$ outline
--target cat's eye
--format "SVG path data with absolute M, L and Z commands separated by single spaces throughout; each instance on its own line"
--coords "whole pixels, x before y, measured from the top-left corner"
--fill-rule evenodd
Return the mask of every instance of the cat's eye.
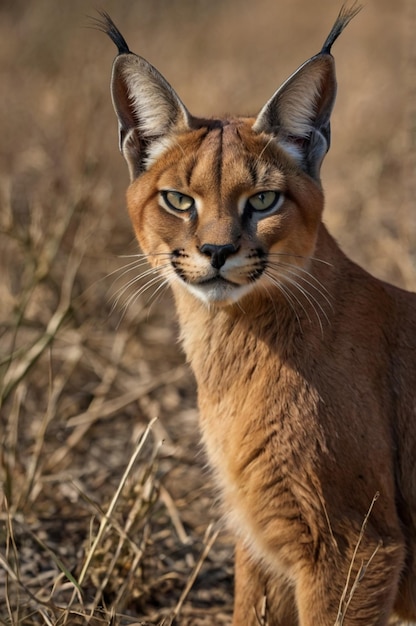
M 277 191 L 268 191 L 261 191 L 255 194 L 248 198 L 247 202 L 247 206 L 252 210 L 259 212 L 263 212 L 278 208 L 278 207 L 283 201 L 283 194 Z
M 194 199 L 187 195 L 180 192 L 174 191 L 162 191 L 161 194 L 168 208 L 172 209 L 179 212 L 185 212 L 190 210 L 194 207 L 195 203 Z

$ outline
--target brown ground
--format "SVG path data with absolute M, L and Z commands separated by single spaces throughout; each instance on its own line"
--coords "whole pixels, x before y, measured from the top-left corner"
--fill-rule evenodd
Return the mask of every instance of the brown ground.
M 118 292 L 135 274 L 127 267 L 136 248 L 123 202 L 128 172 L 117 150 L 117 133 L 108 90 L 109 70 L 116 49 L 102 33 L 85 28 L 98 3 L 78 0 L 3 0 L 0 6 L 0 201 L 0 392 L 1 396 L 0 517 L 0 622 L 7 624 L 88 624 L 126 624 L 171 624 L 176 608 L 178 625 L 229 624 L 232 600 L 232 542 L 223 530 L 210 548 L 218 525 L 208 528 L 218 514 L 199 442 L 194 382 L 178 347 L 170 295 L 146 292 L 137 301 L 129 289 L 112 311 Z M 340 87 L 333 123 L 333 146 L 322 173 L 327 193 L 326 221 L 350 255 L 378 276 L 415 290 L 416 211 L 411 210 L 415 194 L 416 97 L 415 58 L 416 11 L 412 0 L 370 0 L 334 47 Z M 194 114 L 255 113 L 291 71 L 319 49 L 340 7 L 334 0 L 196 0 L 108 1 L 104 5 L 134 49 L 162 70 Z M 151 418 L 159 417 L 126 478 L 122 477 Z M 187 592 L 200 565 L 199 576 Z

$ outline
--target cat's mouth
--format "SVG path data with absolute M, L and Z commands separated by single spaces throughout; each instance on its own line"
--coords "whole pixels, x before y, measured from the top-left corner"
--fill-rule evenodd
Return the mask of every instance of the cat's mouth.
M 227 279 L 220 275 L 217 275 L 210 278 L 205 279 L 197 283 L 198 286 L 223 285 L 227 285 L 236 287 L 240 287 L 241 285 L 232 281 Z
M 243 271 L 245 267 L 239 267 L 235 266 L 226 268 L 222 267 L 218 269 L 213 267 L 203 269 L 203 271 L 195 272 L 186 271 L 182 264 L 178 262 L 175 255 L 172 264 L 176 274 L 181 281 L 190 293 L 207 304 L 215 304 L 219 306 L 229 305 L 236 302 L 253 289 L 253 285 L 258 277 L 258 271 L 251 271 L 250 275 Z
M 215 304 L 221 306 L 231 304 L 236 302 L 253 287 L 250 285 L 237 283 L 229 280 L 220 275 L 218 275 L 196 282 L 186 282 L 187 289 L 195 296 L 207 304 Z

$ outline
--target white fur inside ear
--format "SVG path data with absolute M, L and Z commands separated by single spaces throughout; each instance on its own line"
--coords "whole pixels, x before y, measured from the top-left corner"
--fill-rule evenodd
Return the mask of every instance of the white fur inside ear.
M 297 162 L 302 163 L 304 155 L 302 149 L 297 145 L 288 141 L 279 141 L 279 146 L 282 147 L 285 152 Z
M 254 132 L 258 132 L 264 129 L 277 131 L 282 130 L 285 134 L 297 137 L 307 137 L 313 129 L 317 111 L 321 87 L 325 76 L 323 68 L 315 67 L 312 76 L 307 73 L 298 72 L 287 81 L 272 97 L 261 110 L 253 127 Z M 273 128 L 273 120 L 277 120 L 277 128 Z
M 120 148 L 128 164 L 132 180 L 140 174 L 144 167 L 149 167 L 159 155 L 171 145 L 171 138 L 175 132 L 189 128 L 191 116 L 178 96 L 163 76 L 149 63 L 144 59 L 132 53 L 128 53 L 117 56 L 113 65 L 112 80 L 112 95 L 113 103 L 119 122 Z
M 147 151 L 147 155 L 144 161 L 144 165 L 147 170 L 151 165 L 153 165 L 161 155 L 175 145 L 175 140 L 172 136 L 163 137 L 151 143 Z
M 330 117 L 335 99 L 336 91 L 336 82 L 333 58 L 328 54 L 320 53 L 303 64 L 275 93 L 261 110 L 253 126 L 253 131 L 259 133 L 263 132 L 273 135 L 281 147 L 293 158 L 298 162 L 305 171 L 313 177 L 319 179 L 319 170 L 324 156 L 329 149 L 330 127 Z
M 307 137 L 310 133 L 314 126 L 314 122 L 317 110 L 317 103 L 319 96 L 322 77 L 322 71 L 319 76 L 313 82 L 307 76 L 301 76 L 293 85 L 289 85 L 286 91 L 282 94 L 280 106 L 280 114 L 281 124 L 285 130 L 289 131 L 293 135 L 299 137 Z
M 160 89 L 160 85 L 147 73 L 144 75 L 127 67 L 123 73 L 128 87 L 128 92 L 132 107 L 139 121 L 139 127 L 144 137 L 158 134 L 166 128 L 171 118 L 171 108 L 169 103 L 166 99 L 166 94 Z

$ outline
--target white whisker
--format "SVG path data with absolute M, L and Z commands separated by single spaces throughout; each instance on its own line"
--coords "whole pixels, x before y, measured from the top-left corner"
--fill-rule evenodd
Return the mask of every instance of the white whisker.
M 122 272 L 115 280 L 117 281 L 118 280 L 127 273 L 131 271 L 135 270 L 146 265 L 148 263 L 147 262 L 144 258 L 143 260 L 139 260 L 133 261 L 121 267 L 114 270 L 107 275 L 107 277 L 109 277 L 117 273 Z
M 149 307 L 148 312 L 148 316 L 150 316 L 150 314 L 152 307 L 156 305 L 161 296 L 167 289 L 170 283 L 170 281 L 169 276 L 166 276 L 162 282 L 150 297 L 148 303 Z
M 316 305 L 324 316 L 327 322 L 329 323 L 328 317 L 325 311 L 319 301 L 306 289 L 297 282 L 297 281 L 290 278 L 286 275 L 285 278 L 290 284 L 301 292 L 310 305 L 315 314 L 319 324 L 321 332 L 321 335 L 323 335 L 323 326 L 321 317 L 315 305 Z
M 157 275 L 155 276 L 144 285 L 141 286 L 138 290 L 131 294 L 124 304 L 122 314 L 120 318 L 119 325 L 123 319 L 129 307 L 133 305 L 143 294 L 156 284 L 161 281 L 163 283 L 169 279 L 165 276 L 163 274 L 157 273 Z
M 270 137 L 269 139 L 263 148 L 259 155 L 257 159 L 257 162 L 261 162 L 260 161 L 264 153 L 267 149 L 269 145 L 273 142 L 274 138 L 275 137 Z
M 238 299 L 235 303 L 234 301 L 234 306 L 237 306 L 240 310 L 244 316 L 246 316 L 246 312 L 243 308 L 239 300 Z
M 131 294 L 123 307 L 128 308 L 130 304 L 138 298 L 149 289 L 160 281 L 164 279 L 164 276 L 158 272 L 154 272 L 155 275 L 148 281 L 143 285 L 136 291 Z M 142 278 L 140 275 L 137 279 L 138 280 Z
M 169 264 L 166 264 L 157 268 L 152 267 L 143 272 L 136 275 L 116 290 L 112 297 L 116 299 L 115 300 L 111 310 L 112 313 L 116 307 L 117 308 L 119 302 L 122 296 L 134 285 L 150 276 L 155 275 L 159 275 L 160 271 L 169 266 Z
M 317 292 L 326 302 L 331 309 L 333 308 L 332 303 L 330 300 L 331 295 L 327 288 L 310 272 L 305 269 L 305 268 L 290 264 L 279 261 L 280 262 L 274 263 L 269 263 L 269 265 L 275 269 L 283 268 L 283 271 L 295 276 L 304 282 Z M 298 274 L 300 273 L 305 275 L 303 276 Z M 312 283 L 313 280 L 316 284 Z
M 147 254 L 143 253 L 139 253 L 128 255 L 118 255 L 118 258 L 131 258 L 148 259 L 151 257 L 164 256 L 168 258 L 170 257 L 170 253 L 168 252 L 162 252 L 156 253 L 149 253 Z
M 170 261 L 170 254 L 166 252 L 146 254 L 140 253 L 129 255 L 121 255 L 120 258 L 133 259 L 122 267 L 110 273 L 111 275 L 119 273 L 114 282 L 113 285 L 129 274 L 134 273 L 126 282 L 113 293 L 112 297 L 114 301 L 111 308 L 110 315 L 118 307 L 121 299 L 126 293 L 134 287 L 134 291 L 128 296 L 123 305 L 121 315 L 117 325 L 119 326 L 124 318 L 129 307 L 138 300 L 141 296 L 154 287 L 156 287 L 154 294 L 147 300 L 146 304 L 153 300 L 156 294 L 162 293 L 163 289 L 169 282 L 169 272 L 174 273 Z M 161 259 L 163 264 L 154 266 L 149 266 L 149 259 Z
M 323 334 L 323 326 L 322 322 L 321 315 L 325 318 L 327 323 L 329 324 L 329 318 L 325 310 L 322 305 L 319 301 L 318 298 L 305 287 L 296 280 L 289 276 L 290 272 L 284 268 L 279 268 L 284 271 L 278 273 L 279 278 L 285 280 L 300 292 L 309 304 L 314 312 L 318 321 L 320 328 L 322 336 Z M 296 278 L 301 278 L 296 274 L 295 274 Z M 316 289 L 318 288 L 311 285 Z M 274 271 L 278 271 L 275 268 Z M 293 277 L 293 271 L 292 274 Z
M 295 304 L 296 303 L 300 306 L 309 322 L 311 324 L 311 319 L 308 312 L 303 304 L 299 298 L 290 290 L 286 284 L 279 280 L 280 279 L 269 271 L 267 269 L 264 273 L 273 284 L 282 292 L 295 315 L 299 324 L 300 329 L 302 330 L 302 328 Z
M 332 263 L 329 262 L 320 258 L 301 255 L 291 253 L 277 252 L 269 252 L 268 255 L 270 257 L 280 257 L 282 256 L 296 258 L 300 259 L 307 260 L 319 263 L 332 267 Z
M 295 316 L 300 329 L 301 333 L 303 333 L 301 322 L 291 297 L 290 290 L 286 289 L 284 285 L 279 283 L 275 278 L 267 275 L 266 273 L 267 278 L 282 292 L 291 309 Z M 278 322 L 278 310 L 277 312 L 275 301 L 272 295 L 266 285 L 263 285 L 272 304 L 275 314 L 276 321 Z
M 123 293 L 129 288 L 137 282 L 146 278 L 153 275 L 158 273 L 159 268 L 150 267 L 146 270 L 136 275 L 130 279 L 114 293 L 114 297 L 115 296 L 120 293 Z M 167 267 L 167 265 L 161 266 L 161 268 Z
M 146 265 L 147 263 L 145 255 L 129 255 L 129 257 L 117 257 L 120 258 L 128 258 L 135 257 L 135 260 L 123 265 L 120 267 L 113 270 L 106 275 L 103 279 L 106 279 L 112 276 L 121 272 L 121 274 L 116 277 L 113 284 L 117 281 L 123 276 L 130 271 L 133 271 L 141 267 Z

